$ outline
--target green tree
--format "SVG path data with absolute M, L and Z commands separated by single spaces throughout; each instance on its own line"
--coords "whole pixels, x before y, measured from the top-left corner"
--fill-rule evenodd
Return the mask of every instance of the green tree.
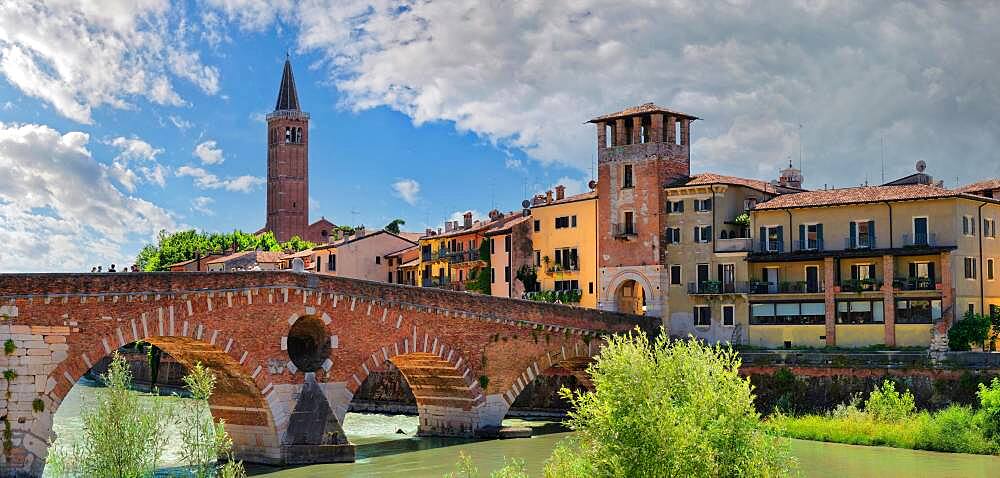
M 965 351 L 971 350 L 973 345 L 982 347 L 989 337 L 990 331 L 992 325 L 990 317 L 968 311 L 963 318 L 952 325 L 948 332 L 949 346 L 952 350 Z
M 137 265 L 144 271 L 156 271 L 167 270 L 168 265 L 194 259 L 200 254 L 204 257 L 210 254 L 234 250 L 241 251 L 258 250 L 296 252 L 314 247 L 315 245 L 296 236 L 283 243 L 279 243 L 272 232 L 268 231 L 261 234 L 251 234 L 237 230 L 230 233 L 212 233 L 200 232 L 192 229 L 170 233 L 159 231 L 156 244 L 150 244 L 143 247 L 136 258 Z
M 183 412 L 177 417 L 181 432 L 181 439 L 184 445 L 182 458 L 196 478 L 208 478 L 216 476 L 245 476 L 241 462 L 235 461 L 232 456 L 233 444 L 224 427 L 224 421 L 215 422 L 208 406 L 208 402 L 214 391 L 216 376 L 199 362 L 182 378 L 191 394 L 191 399 L 183 402 Z M 226 464 L 219 466 L 216 462 L 218 456 L 228 456 Z
M 568 422 L 578 435 L 559 445 L 546 465 L 546 477 L 771 477 L 789 475 L 795 466 L 784 440 L 767 435 L 753 404 L 754 397 L 749 380 L 739 375 L 740 358 L 730 347 L 705 345 L 693 339 L 672 342 L 663 331 L 653 343 L 639 330 L 627 336 L 612 336 L 596 361 L 588 369 L 595 387 L 593 392 L 573 393 L 565 389 L 561 393 L 573 406 Z
M 488 295 L 491 294 L 491 276 L 490 247 L 488 239 L 484 239 L 481 243 L 479 249 L 479 258 L 486 263 L 485 267 L 478 269 L 474 278 L 471 279 L 466 287 L 467 290 L 477 292 Z
M 125 359 L 115 350 L 107 373 L 101 376 L 106 386 L 100 395 L 95 406 L 85 406 L 82 411 L 83 433 L 81 439 L 69 450 L 58 447 L 50 452 L 49 472 L 57 476 L 63 476 L 103 478 L 142 478 L 151 476 L 156 468 L 166 443 L 165 427 L 171 418 L 166 409 L 154 402 L 140 400 L 140 395 L 131 390 L 132 375 Z
M 405 220 L 396 218 L 384 227 L 385 230 L 394 234 L 400 234 L 400 226 L 405 225 Z

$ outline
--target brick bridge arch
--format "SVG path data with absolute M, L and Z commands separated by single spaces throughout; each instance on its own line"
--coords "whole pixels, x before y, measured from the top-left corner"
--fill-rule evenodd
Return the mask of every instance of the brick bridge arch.
M 593 356 L 600 349 L 596 337 L 603 333 L 627 331 L 637 326 L 655 334 L 658 320 L 566 306 L 290 272 L 244 272 L 238 273 L 50 274 L 0 275 L 0 315 L 7 318 L 0 327 L 0 340 L 13 339 L 18 347 L 14 355 L 0 358 L 19 377 L 7 386 L 12 395 L 0 412 L 12 423 L 11 447 L 4 458 L 8 468 L 39 475 L 51 436 L 51 416 L 76 381 L 99 359 L 120 346 L 142 339 L 159 346 L 187 366 L 199 360 L 212 366 L 220 380 L 216 398 L 210 404 L 214 415 L 226 418 L 239 455 L 248 461 L 275 463 L 353 459 L 353 448 L 330 457 L 302 452 L 300 434 L 289 434 L 289 423 L 301 418 L 302 408 L 295 408 L 314 389 L 337 431 L 351 400 L 371 369 L 390 361 L 401 371 L 417 398 L 421 435 L 470 436 L 487 427 L 498 425 L 518 393 L 550 361 Z M 309 374 L 297 369 L 287 353 L 290 326 L 303 316 L 321 317 L 330 348 L 321 368 Z M 38 398 L 45 403 L 45 411 L 35 412 L 30 404 Z

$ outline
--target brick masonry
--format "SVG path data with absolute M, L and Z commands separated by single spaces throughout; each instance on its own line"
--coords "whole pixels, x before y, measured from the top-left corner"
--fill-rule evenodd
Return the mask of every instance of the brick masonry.
M 14 340 L 15 353 L 2 357 L 4 369 L 14 370 L 19 376 L 5 385 L 11 394 L 0 405 L 12 428 L 11 446 L 3 459 L 6 470 L 40 474 L 52 435 L 51 418 L 72 386 L 93 364 L 120 346 L 138 340 L 150 341 L 187 366 L 199 361 L 213 367 L 220 384 L 210 404 L 214 416 L 225 419 L 240 457 L 251 462 L 287 463 L 285 432 L 305 376 L 291 361 L 286 349 L 289 328 L 303 316 L 322 318 L 330 341 L 330 355 L 314 375 L 339 422 L 367 374 L 393 363 L 404 375 L 417 400 L 421 435 L 470 436 L 498 424 L 521 391 L 542 372 L 561 363 L 585 363 L 600 350 L 599 334 L 626 331 L 638 326 L 654 334 L 659 321 L 634 316 L 566 306 L 290 272 L 225 273 L 61 274 L 0 275 L 0 340 Z M 36 398 L 46 405 L 40 413 L 31 408 Z

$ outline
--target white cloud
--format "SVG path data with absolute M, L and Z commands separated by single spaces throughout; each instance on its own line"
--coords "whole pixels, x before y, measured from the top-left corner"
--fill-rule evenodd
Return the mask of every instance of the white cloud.
M 191 199 L 192 209 L 204 215 L 209 216 L 214 216 L 215 214 L 214 210 L 211 208 L 214 203 L 214 199 L 204 196 L 199 196 Z
M 561 177 L 547 189 L 554 190 L 557 185 L 561 185 L 566 186 L 565 195 L 568 196 L 584 193 L 590 191 L 588 184 L 589 180 L 579 179 L 578 179 L 565 176 Z
M 208 140 L 197 145 L 193 153 L 204 164 L 210 165 L 219 164 L 224 161 L 223 150 L 217 146 L 217 142 L 213 140 Z
M 201 189 L 224 189 L 229 191 L 242 192 L 247 193 L 266 183 L 263 179 L 255 176 L 245 175 L 232 178 L 222 179 L 202 168 L 184 165 L 178 168 L 176 172 L 177 176 L 183 177 L 186 176 L 194 178 L 195 185 Z
M 45 125 L 0 123 L 0 185 L 0 225 L 0 240 L 5 246 L 0 253 L 0 271 L 83 271 L 97 264 L 129 264 L 134 260 L 135 242 L 151 240 L 159 230 L 177 228 L 173 214 L 146 200 L 125 194 L 112 184 L 108 168 L 93 158 L 88 148 L 89 135 L 81 132 L 61 133 Z M 122 154 L 150 155 L 152 150 L 140 146 L 126 149 Z
M 649 101 L 701 116 L 694 126 L 693 169 L 772 178 L 788 156 L 798 157 L 798 124 L 802 122 L 806 178 L 859 181 L 878 154 L 881 135 L 895 148 L 888 168 L 895 177 L 910 172 L 915 159 L 929 159 L 930 170 L 948 168 L 953 158 L 962 158 L 962 170 L 1000 172 L 992 152 L 1000 148 L 1000 133 L 993 113 L 1000 108 L 1000 83 L 981 81 L 994 75 L 999 63 L 990 54 L 955 55 L 957 51 L 976 52 L 1000 41 L 1000 4 L 963 4 L 960 9 L 941 4 L 770 1 L 744 2 L 710 2 L 675 0 L 669 2 L 580 0 L 572 2 L 411 2 L 401 9 L 396 2 L 310 0 L 299 6 L 306 15 L 282 19 L 298 26 L 298 49 L 321 52 L 331 79 L 343 96 L 343 106 L 356 110 L 387 106 L 410 116 L 415 124 L 441 120 L 453 121 L 458 130 L 474 132 L 503 147 L 516 147 L 543 163 L 560 163 L 588 172 L 596 152 L 594 127 L 580 124 L 592 117 Z M 248 23 L 258 26 L 277 17 L 278 12 L 249 8 Z M 227 11 L 238 12 L 240 0 L 226 0 Z
M 163 149 L 155 148 L 148 143 L 138 138 L 117 137 L 107 143 L 121 151 L 113 160 L 108 172 L 124 187 L 130 192 L 134 192 L 137 184 L 140 180 L 165 187 L 167 170 L 157 160 L 157 156 L 163 153 Z
M 402 179 L 393 183 L 392 186 L 395 195 L 411 205 L 415 205 L 419 198 L 420 185 L 415 179 Z
M 182 14 L 163 0 L 80 2 L 64 0 L 24 0 L 0 3 L 0 71 L 10 83 L 25 93 L 52 105 L 57 112 L 77 122 L 92 123 L 92 108 L 105 105 L 117 108 L 132 108 L 133 99 L 144 98 L 158 104 L 175 106 L 185 104 L 172 83 L 172 77 L 187 79 L 209 95 L 218 92 L 218 69 L 203 63 L 198 53 L 188 48 L 186 37 L 189 33 Z
M 185 131 L 193 126 L 191 122 L 180 117 L 175 115 L 169 115 L 168 118 L 171 123 L 176 127 L 182 131 Z

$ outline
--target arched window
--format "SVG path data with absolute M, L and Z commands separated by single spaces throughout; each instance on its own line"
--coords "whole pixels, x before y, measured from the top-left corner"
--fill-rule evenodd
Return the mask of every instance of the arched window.
M 296 143 L 301 143 L 303 142 L 302 135 L 302 129 L 303 128 L 300 127 L 296 128 Z
M 286 127 L 285 132 L 285 143 L 291 143 L 292 141 L 292 128 L 288 127 Z

